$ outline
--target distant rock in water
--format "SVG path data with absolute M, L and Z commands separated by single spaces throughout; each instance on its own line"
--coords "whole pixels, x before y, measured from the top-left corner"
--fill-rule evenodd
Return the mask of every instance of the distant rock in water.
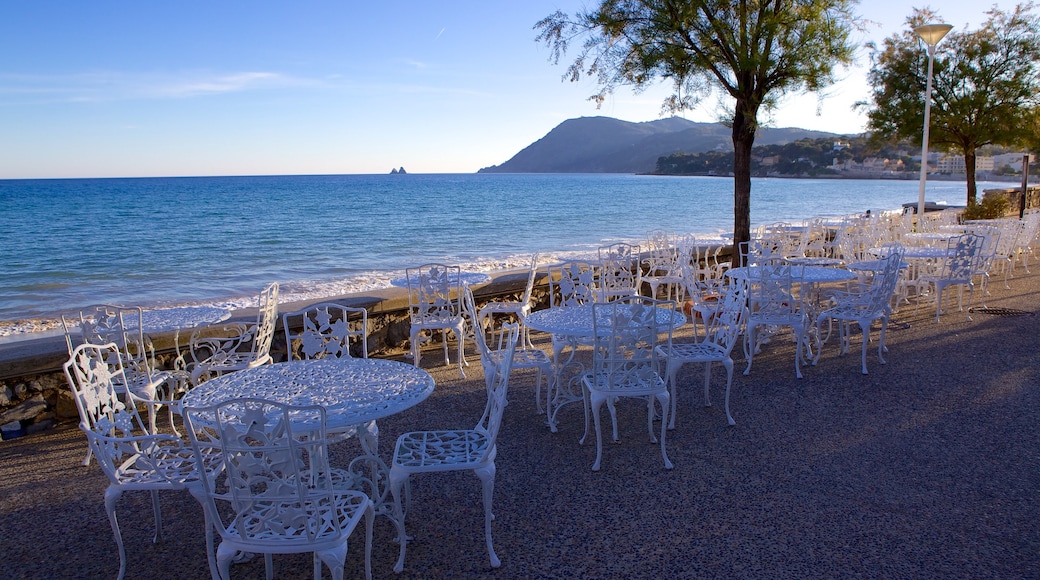
M 408 174 L 403 166 L 398 169 L 392 169 L 390 173 L 391 175 L 404 174 Z

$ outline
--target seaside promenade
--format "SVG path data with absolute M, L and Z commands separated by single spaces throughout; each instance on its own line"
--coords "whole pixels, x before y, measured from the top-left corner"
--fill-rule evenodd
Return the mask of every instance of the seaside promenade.
M 373 553 L 374 578 L 725 578 L 1038 578 L 1040 572 L 1040 264 L 1029 275 L 1019 266 L 1007 291 L 995 275 L 987 306 L 1021 311 L 1013 317 L 975 312 L 972 322 L 950 302 L 939 324 L 932 305 L 901 306 L 889 327 L 887 365 L 879 364 L 873 347 L 868 358 L 869 376 L 860 374 L 858 336 L 849 355 L 839 356 L 834 341 L 825 344 L 820 362 L 795 379 L 790 341 L 780 337 L 764 347 L 748 377 L 738 347 L 731 406 L 737 425 L 728 427 L 722 405 L 723 370 L 715 365 L 711 407 L 702 406 L 702 366 L 683 367 L 677 427 L 668 433 L 668 453 L 676 468 L 664 470 L 658 448 L 647 441 L 644 403 L 626 400 L 618 405 L 621 443 L 605 445 L 602 471 L 591 472 L 595 444 L 577 445 L 584 425 L 580 404 L 563 409 L 559 433 L 551 433 L 534 409 L 534 372 L 515 371 L 499 444 L 493 530 L 502 568 L 491 570 L 484 544 L 479 481 L 466 472 L 414 478 L 406 570 L 398 576 L 391 571 L 398 552 L 391 524 L 377 517 Z M 118 569 L 118 556 L 103 506 L 106 479 L 95 462 L 84 468 L 85 438 L 73 425 L 0 443 L 0 570 L 9 578 L 112 578 Z M 127 578 L 208 578 L 201 508 L 187 492 L 161 493 L 166 539 L 156 546 L 148 493 L 125 493 L 117 508 L 128 553 Z M 381 453 L 388 458 L 396 437 L 406 430 L 473 426 L 484 408 L 485 388 L 478 358 L 471 354 L 467 380 L 459 380 L 457 366 L 439 366 L 439 356 L 423 357 L 438 386 L 428 401 L 379 423 Z M 275 556 L 277 578 L 306 578 L 312 575 L 309 555 Z M 347 558 L 347 578 L 363 577 L 363 534 L 356 533 Z M 263 558 L 232 567 L 234 578 L 262 578 Z M 355 440 L 333 445 L 333 461 L 341 465 L 359 451 Z M 548 348 L 547 336 L 537 333 L 538 345 Z

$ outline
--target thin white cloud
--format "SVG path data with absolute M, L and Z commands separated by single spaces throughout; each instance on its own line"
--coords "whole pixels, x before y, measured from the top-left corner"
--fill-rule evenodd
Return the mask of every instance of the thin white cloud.
M 181 99 L 229 93 L 271 89 L 321 83 L 316 81 L 292 77 L 275 72 L 253 71 L 226 73 L 216 73 L 207 71 L 171 73 L 129 73 L 105 71 L 64 75 L 24 75 L 0 74 L 0 102 L 95 102 L 149 99 Z

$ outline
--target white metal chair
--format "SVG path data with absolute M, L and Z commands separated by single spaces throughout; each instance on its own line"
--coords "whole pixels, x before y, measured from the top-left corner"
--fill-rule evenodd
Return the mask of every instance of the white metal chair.
M 482 481 L 485 539 L 492 567 L 500 567 L 500 561 L 493 548 L 491 524 L 494 517 L 492 513 L 492 500 L 495 476 L 496 443 L 506 405 L 510 371 L 519 331 L 518 325 L 507 324 L 502 327 L 498 350 L 501 355 L 492 371 L 485 410 L 473 429 L 410 432 L 401 435 L 396 444 L 389 478 L 399 520 L 404 521 L 406 510 L 401 501 L 401 493 L 404 486 L 409 512 L 411 495 L 409 481 L 414 474 L 470 470 Z M 400 537 L 402 560 L 408 537 Z
M 305 360 L 325 358 L 350 358 L 352 342 L 356 342 L 362 358 L 368 358 L 368 314 L 365 308 L 349 307 L 334 303 L 318 303 L 298 311 L 283 313 L 282 318 L 288 360 Z
M 657 298 L 659 288 L 664 285 L 666 299 L 673 299 L 673 289 L 675 293 L 675 300 L 680 300 L 682 280 L 680 253 L 683 249 L 675 243 L 674 236 L 663 230 L 652 230 L 647 233 L 647 244 L 648 256 L 643 261 L 646 266 L 646 272 L 642 277 L 642 281 L 650 287 L 650 297 Z
M 973 277 L 976 271 L 976 265 L 980 255 L 984 237 L 976 234 L 969 233 L 949 238 L 945 255 L 936 265 L 934 269 L 919 276 L 920 282 L 931 286 L 934 290 L 936 305 L 936 322 L 939 322 L 942 312 L 943 292 L 946 287 L 956 285 L 962 286 L 958 299 L 958 306 L 960 311 L 964 311 L 963 298 L 963 286 L 969 287 L 968 313 L 967 318 L 971 320 L 970 311 L 974 290 Z
M 618 242 L 598 249 L 600 264 L 598 270 L 599 274 L 596 281 L 596 301 L 607 302 L 619 298 L 638 295 L 642 283 L 641 268 L 639 261 L 640 251 L 638 246 L 622 242 Z
M 840 353 L 844 354 L 849 351 L 850 341 L 850 322 L 856 322 L 860 327 L 863 335 L 861 356 L 862 374 L 868 374 L 866 357 L 871 325 L 876 320 L 881 320 L 878 348 L 878 357 L 881 364 L 885 364 L 883 353 L 886 349 L 884 341 L 888 323 L 892 310 L 891 304 L 903 263 L 904 250 L 902 246 L 895 244 L 884 247 L 880 260 L 883 262 L 881 269 L 875 273 L 868 286 L 856 291 L 835 291 L 830 294 L 835 304 L 818 315 L 816 321 L 816 336 L 817 352 L 812 364 L 817 365 L 822 349 L 822 323 L 826 320 L 838 320 Z
M 102 345 L 85 344 L 75 347 L 69 360 L 62 366 L 73 394 L 80 417 L 79 427 L 86 435 L 90 449 L 109 481 L 105 494 L 105 507 L 118 549 L 120 560 L 118 578 L 122 579 L 126 571 L 126 554 L 115 509 L 122 494 L 127 491 L 149 491 L 151 496 L 156 528 L 154 543 L 162 540 L 162 519 L 157 492 L 165 490 L 180 490 L 197 477 L 195 453 L 175 435 L 151 433 L 146 429 L 134 405 L 124 403 L 118 396 L 117 386 L 127 384 L 120 360 L 120 349 L 114 342 Z M 202 464 L 210 463 L 213 457 L 202 451 L 199 455 Z
M 351 343 L 356 342 L 363 358 L 368 358 L 368 314 L 365 308 L 343 306 L 335 303 L 318 303 L 298 311 L 284 313 L 282 317 L 288 360 L 310 360 L 326 358 L 351 358 Z M 373 450 L 378 448 L 378 428 L 375 420 L 330 437 L 330 441 L 336 442 L 348 438 L 357 432 Z
M 501 345 L 496 346 L 488 343 L 488 333 L 495 334 L 494 315 L 500 312 L 486 308 L 494 303 L 489 303 L 478 310 L 471 290 L 467 287 L 463 289 L 466 309 L 473 323 L 474 335 L 481 357 L 488 389 L 492 389 L 495 369 L 500 365 Z M 520 338 L 520 343 L 513 351 L 512 369 L 528 369 L 532 368 L 537 370 L 536 387 L 536 406 L 538 413 L 542 413 L 541 389 L 544 380 L 547 396 L 551 395 L 552 380 L 554 375 L 552 361 L 548 354 L 540 349 L 527 347 Z
M 194 385 L 210 377 L 271 363 L 270 350 L 277 322 L 279 285 L 275 282 L 264 288 L 258 296 L 258 307 L 257 320 L 254 325 L 238 324 L 225 325 L 225 329 L 231 331 L 232 337 L 208 336 L 208 332 L 201 329 L 193 331 L 189 346 L 189 351 L 192 361 L 188 363 L 189 381 Z
M 739 280 L 733 280 L 713 309 L 704 315 L 705 339 L 699 342 L 687 343 L 674 342 L 657 346 L 659 356 L 664 359 L 668 384 L 670 388 L 671 406 L 668 425 L 669 429 L 674 429 L 677 404 L 677 372 L 686 363 L 705 363 L 704 388 L 705 406 L 711 406 L 709 394 L 712 363 L 721 363 L 727 372 L 727 381 L 725 393 L 725 411 L 729 425 L 736 425 L 730 413 L 729 404 L 734 365 L 731 353 L 740 336 L 746 315 L 746 283 Z
M 318 406 L 290 406 L 260 399 L 232 399 L 211 407 L 185 409 L 185 421 L 196 453 L 212 448 L 220 450 L 220 470 L 199 468 L 200 479 L 188 488 L 202 505 L 206 523 L 206 547 L 213 578 L 229 579 L 230 564 L 239 552 L 264 553 L 268 579 L 273 576 L 272 554 L 313 552 L 314 576 L 320 578 L 322 561 L 336 579 L 342 579 L 349 537 L 362 518 L 366 519 L 365 565 L 367 578 L 371 579 L 371 546 L 374 511 L 371 500 L 363 492 L 338 488 L 341 477 L 329 467 L 324 407 Z M 221 539 L 214 556 L 213 549 L 214 529 Z
M 109 305 L 96 305 L 71 314 L 62 314 L 61 318 L 70 357 L 77 344 L 98 344 L 115 343 L 119 348 L 118 356 L 124 372 L 117 377 L 114 386 L 116 392 L 128 396 L 128 400 L 146 405 L 149 412 L 149 433 L 156 433 L 156 416 L 159 408 L 164 405 L 169 409 L 171 429 L 177 434 L 173 419 L 174 412 L 180 412 L 173 397 L 181 390 L 182 375 L 156 368 L 154 348 L 151 341 L 143 332 L 143 312 L 141 308 Z M 89 464 L 89 453 L 83 464 Z
M 411 352 L 415 366 L 420 366 L 422 332 L 441 330 L 445 365 L 449 365 L 447 333 L 450 329 L 455 333 L 458 346 L 458 361 L 460 377 L 465 378 L 463 366 L 467 364 L 464 357 L 465 331 L 466 321 L 461 308 L 462 295 L 461 270 L 460 266 L 449 266 L 441 264 L 427 264 L 414 268 L 406 269 L 411 327 L 410 334 Z
M 667 382 L 659 375 L 657 307 L 674 308 L 674 303 L 638 296 L 634 296 L 605 303 L 593 303 L 594 319 L 593 369 L 583 379 L 586 401 L 586 430 L 581 440 L 583 444 L 588 434 L 590 411 L 595 426 L 597 450 L 592 470 L 600 470 L 602 455 L 602 442 L 600 409 L 606 403 L 612 419 L 614 440 L 619 441 L 614 403 L 621 397 L 647 399 L 647 423 L 651 442 L 659 442 L 653 433 L 654 400 L 661 404 L 661 431 L 659 440 L 662 458 L 667 469 L 674 467 L 666 454 L 665 439 L 669 409 L 669 394 Z M 671 327 L 668 326 L 666 345 L 671 343 Z
M 595 274 L 591 265 L 586 262 L 578 261 L 569 261 L 548 267 L 550 294 L 550 307 L 558 307 L 575 306 L 594 302 L 596 297 L 595 282 Z
M 747 366 L 743 374 L 749 375 L 754 355 L 758 352 L 763 341 L 762 328 L 790 327 L 794 336 L 795 346 L 795 366 L 797 378 L 802 378 L 800 367 L 803 349 L 809 349 L 806 336 L 809 322 L 802 300 L 805 290 L 802 280 L 804 267 L 780 263 L 752 267 L 748 288 L 748 303 L 749 311 L 746 321 L 744 352 L 747 359 Z
M 534 348 L 530 338 L 530 332 L 523 323 L 523 318 L 532 310 L 531 297 L 538 270 L 539 254 L 535 253 L 532 257 L 525 289 L 519 301 L 503 300 L 489 302 L 482 307 L 482 311 L 486 311 L 492 315 L 514 315 L 521 325 L 521 335 L 522 345 L 528 348 Z

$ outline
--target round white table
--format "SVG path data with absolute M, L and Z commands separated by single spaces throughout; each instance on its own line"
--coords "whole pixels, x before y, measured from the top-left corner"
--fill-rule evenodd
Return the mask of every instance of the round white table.
M 555 374 L 552 391 L 547 397 L 547 419 L 551 431 L 556 432 L 558 424 L 556 416 L 560 409 L 567 404 L 583 400 L 579 378 L 585 374 L 584 365 L 574 359 L 577 349 L 583 341 L 588 344 L 594 335 L 594 311 L 592 302 L 578 306 L 558 307 L 540 310 L 527 314 L 524 318 L 524 324 L 531 329 L 553 334 L 553 359 Z M 664 308 L 656 308 L 656 321 L 660 330 L 677 329 L 686 324 L 687 318 L 681 311 Z M 601 323 L 605 328 L 609 328 L 608 311 L 604 309 L 600 311 Z M 572 380 L 562 381 L 563 370 L 568 367 L 574 368 Z M 567 347 L 571 350 L 567 357 L 561 356 Z
M 814 284 L 848 281 L 858 277 L 855 273 L 844 268 L 807 265 L 794 265 L 791 269 L 796 281 Z M 726 269 L 725 275 L 740 280 L 753 280 L 759 276 L 761 266 L 742 266 L 744 267 Z
M 181 402 L 186 407 L 208 407 L 233 398 L 261 398 L 292 405 L 320 405 L 326 409 L 327 430 L 332 433 L 345 431 L 357 425 L 383 418 L 405 410 L 423 401 L 434 391 L 434 379 L 426 371 L 407 363 L 382 359 L 341 358 L 282 362 L 229 373 L 206 381 L 189 391 Z

